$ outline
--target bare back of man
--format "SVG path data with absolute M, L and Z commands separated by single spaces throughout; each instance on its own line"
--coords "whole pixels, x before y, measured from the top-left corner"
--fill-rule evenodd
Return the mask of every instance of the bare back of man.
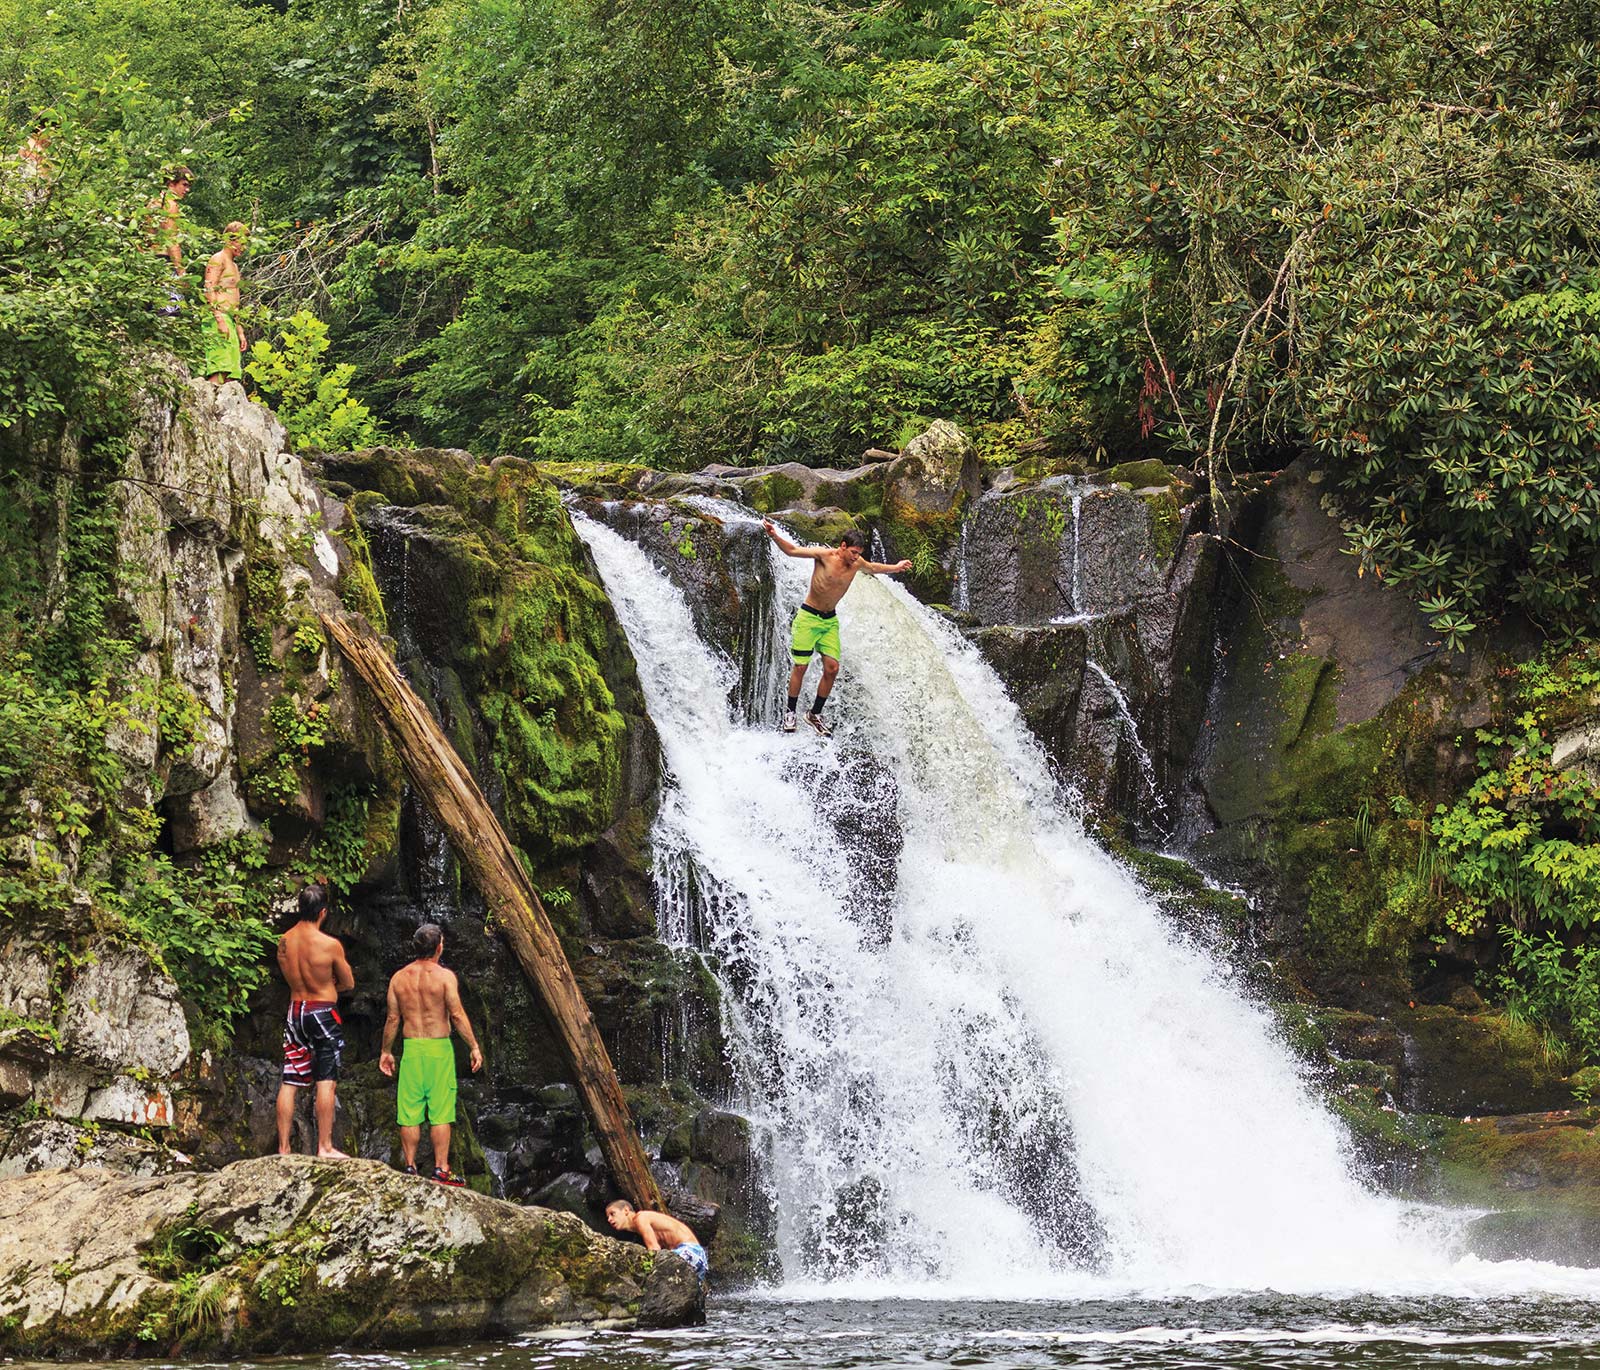
M 449 1037 L 451 1030 L 451 1001 L 459 1007 L 459 989 L 456 974 L 437 961 L 412 961 L 391 978 L 390 989 L 398 1005 L 402 1023 L 402 1034 L 405 1039 Z
M 671 1251 L 686 1261 L 703 1281 L 709 1274 L 708 1255 L 691 1227 L 669 1214 L 649 1209 L 635 1210 L 627 1200 L 617 1200 L 607 1206 L 606 1219 L 615 1230 L 635 1232 L 650 1251 Z
M 278 962 L 289 988 L 291 1000 L 334 1002 L 340 989 L 351 985 L 340 983 L 341 978 L 352 982 L 342 945 L 338 939 L 324 933 L 312 922 L 300 922 L 291 927 L 280 939 L 277 952 Z

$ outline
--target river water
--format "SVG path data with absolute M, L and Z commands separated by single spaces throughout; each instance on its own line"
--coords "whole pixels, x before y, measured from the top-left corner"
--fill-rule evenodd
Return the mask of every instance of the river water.
M 802 1299 L 777 1290 L 771 1295 L 713 1299 L 705 1327 L 661 1332 L 558 1334 L 430 1352 L 364 1353 L 239 1363 L 240 1370 L 498 1370 L 762 1370 L 775 1366 L 822 1370 L 898 1370 L 902 1367 L 1126 1367 L 1131 1370 L 1185 1367 L 1362 1367 L 1366 1370 L 1527 1365 L 1562 1370 L 1600 1366 L 1596 1304 L 1560 1296 L 1505 1298 L 1420 1297 L 1317 1299 L 1270 1294 L 1150 1301 L 1135 1299 L 1005 1302 L 926 1299 Z

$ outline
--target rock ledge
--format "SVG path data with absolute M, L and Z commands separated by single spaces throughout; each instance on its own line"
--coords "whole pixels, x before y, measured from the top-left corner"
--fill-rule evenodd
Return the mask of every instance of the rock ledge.
M 316 1351 L 336 1346 L 385 1347 L 456 1342 L 556 1325 L 667 1326 L 699 1321 L 704 1311 L 700 1284 L 686 1263 L 596 1234 L 571 1215 L 507 1203 L 400 1174 L 374 1161 L 268 1157 L 243 1161 L 213 1173 L 136 1178 L 93 1169 L 52 1171 L 0 1181 L 0 1352 L 57 1357 L 182 1354 L 204 1356 Z

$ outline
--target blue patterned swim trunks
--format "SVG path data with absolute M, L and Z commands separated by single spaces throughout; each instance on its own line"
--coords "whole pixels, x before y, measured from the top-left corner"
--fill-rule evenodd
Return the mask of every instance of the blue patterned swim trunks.
M 674 1254 L 678 1255 L 694 1269 L 701 1280 L 707 1280 L 709 1273 L 709 1263 L 706 1251 L 702 1245 L 695 1243 L 685 1243 L 673 1248 Z

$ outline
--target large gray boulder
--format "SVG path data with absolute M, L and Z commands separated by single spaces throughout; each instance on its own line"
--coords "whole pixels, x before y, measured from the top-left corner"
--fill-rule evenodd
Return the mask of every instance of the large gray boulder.
M 198 1357 L 452 1343 L 564 1324 L 654 1328 L 695 1322 L 703 1316 L 703 1294 L 697 1276 L 684 1261 L 599 1235 L 569 1214 L 524 1207 L 409 1177 L 370 1161 L 324 1162 L 303 1156 L 245 1160 L 216 1173 L 132 1177 L 99 1170 L 59 1170 L 0 1181 L 0 1345 L 8 1354 L 63 1357 L 171 1354 Z

